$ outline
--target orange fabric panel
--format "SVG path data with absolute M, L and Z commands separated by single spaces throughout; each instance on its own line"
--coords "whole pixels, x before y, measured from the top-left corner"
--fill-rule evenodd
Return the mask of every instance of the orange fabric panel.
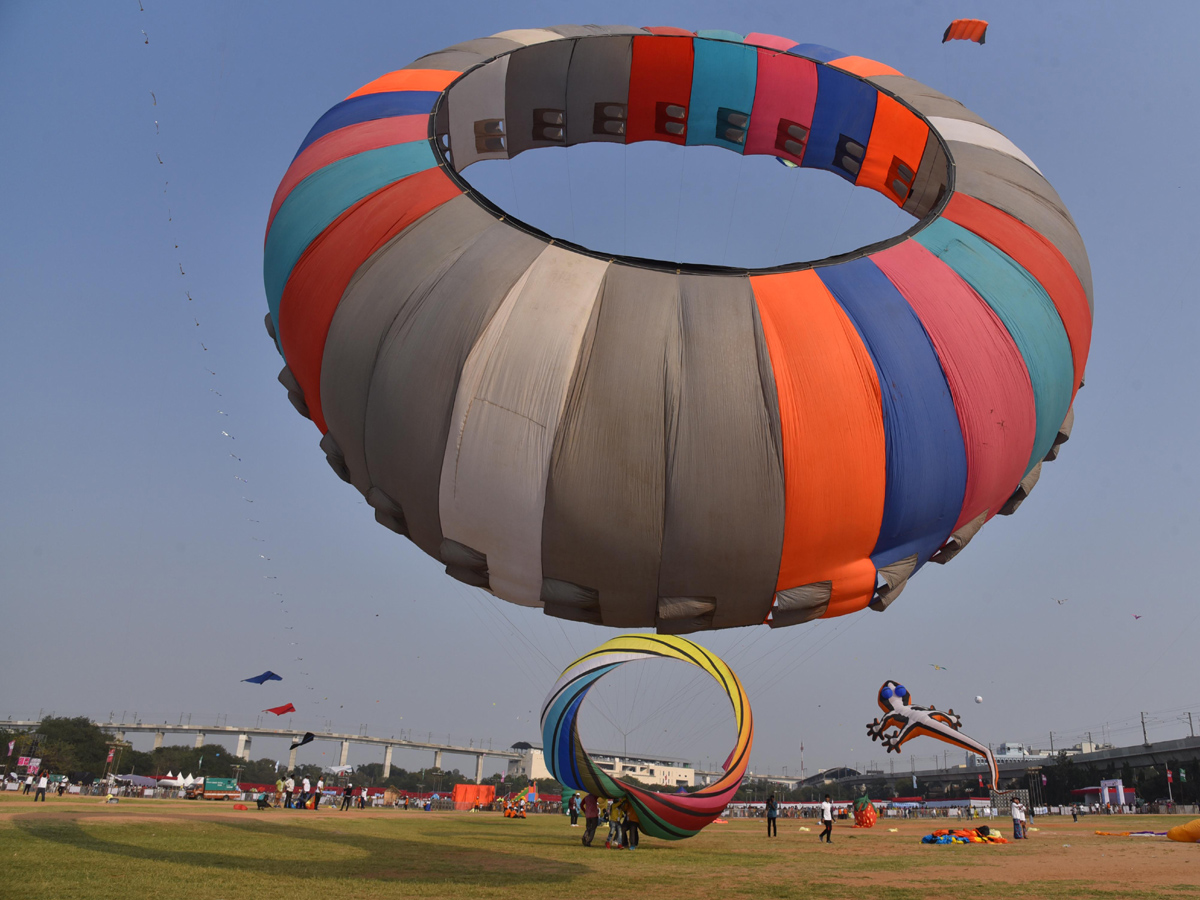
M 644 26 L 643 30 L 655 35 L 666 36 L 694 36 L 695 32 L 682 28 L 670 26 Z
M 686 134 L 675 135 L 657 132 L 656 125 L 660 104 L 671 104 L 687 109 L 690 103 L 694 53 L 693 38 L 687 37 L 636 36 L 633 41 L 628 104 L 627 143 L 648 140 L 685 144 Z
M 881 526 L 885 492 L 885 442 L 880 391 L 872 358 L 849 318 L 813 270 L 750 277 L 776 382 L 782 433 L 785 486 L 785 525 L 777 591 L 826 580 L 832 581 L 832 593 L 827 616 L 841 615 L 865 607 L 874 595 L 875 569 L 870 559 Z
M 453 71 L 429 69 L 406 69 L 391 72 L 365 85 L 349 95 L 346 99 L 379 92 L 412 91 L 442 91 L 463 73 Z
M 1081 385 L 1089 351 L 1093 322 L 1083 287 L 1071 265 L 1053 243 L 1021 221 L 981 200 L 956 192 L 952 196 L 943 214 L 945 218 L 976 234 L 1012 258 L 1035 278 L 1052 300 L 1063 324 L 1071 347 L 1074 377 L 1072 397 Z
M 875 115 L 866 155 L 855 184 L 872 188 L 901 206 L 905 203 L 922 160 L 929 133 L 929 126 L 912 112 L 890 96 L 880 93 L 877 99 Z M 907 189 L 902 196 L 898 195 L 891 184 L 899 177 Z M 904 179 L 894 166 L 897 159 L 907 167 L 908 177 Z
M 903 76 L 901 72 L 883 63 L 860 56 L 848 56 L 830 61 L 828 65 L 859 76 L 865 78 L 883 75 L 890 75 Z
M 375 251 L 430 210 L 462 193 L 440 168 L 430 168 L 402 179 L 360 200 L 343 213 L 307 247 L 293 269 L 281 297 L 279 318 L 280 340 L 288 366 L 301 387 L 312 419 L 323 434 L 328 430 L 321 410 L 320 383 L 322 358 L 330 324 L 344 292 L 355 272 Z

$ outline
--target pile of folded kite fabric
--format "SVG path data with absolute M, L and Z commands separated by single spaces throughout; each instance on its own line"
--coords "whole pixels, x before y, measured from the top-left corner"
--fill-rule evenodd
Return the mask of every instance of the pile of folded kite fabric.
M 1141 831 L 1110 832 L 1106 831 L 1095 831 L 1095 835 L 1104 836 L 1141 837 L 1162 837 L 1167 835 L 1167 832 Z
M 937 844 L 995 843 L 1010 843 L 996 831 L 985 825 L 975 829 L 939 830 L 927 835 L 922 838 L 922 843 Z

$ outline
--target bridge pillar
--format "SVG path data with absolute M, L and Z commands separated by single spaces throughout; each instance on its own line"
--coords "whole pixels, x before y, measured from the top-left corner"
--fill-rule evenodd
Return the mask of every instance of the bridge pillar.
M 114 737 L 116 741 L 121 742 L 125 742 L 125 732 L 123 730 L 114 732 Z
M 483 769 L 484 755 L 478 754 L 476 760 L 475 784 L 481 784 L 483 775 Z
M 245 760 L 249 761 L 250 757 L 251 739 L 250 735 L 244 733 L 239 734 L 236 752 L 236 756 Z
M 206 735 L 204 731 L 198 732 L 196 737 L 194 746 L 197 750 L 204 746 Z
M 442 765 L 442 751 L 437 749 L 434 753 L 434 763 L 433 768 L 440 770 Z
M 350 742 L 349 740 L 342 740 L 339 765 L 343 766 L 347 764 Z
M 165 735 L 164 732 L 155 732 L 153 749 L 157 750 L 162 748 Z
M 290 751 L 288 765 L 288 771 L 289 773 L 293 771 L 295 767 L 296 754 L 298 748 L 292 747 Z
M 382 777 L 386 779 L 390 775 L 390 771 L 392 763 L 393 749 L 394 749 L 392 745 L 386 745 L 382 773 Z

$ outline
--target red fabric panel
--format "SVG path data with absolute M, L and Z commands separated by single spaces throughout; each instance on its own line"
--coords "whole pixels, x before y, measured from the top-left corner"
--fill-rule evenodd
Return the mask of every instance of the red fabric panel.
M 686 143 L 686 135 L 659 134 L 655 129 L 658 103 L 667 103 L 687 108 L 690 102 L 693 65 L 693 40 L 689 37 L 669 37 L 635 36 L 633 42 L 628 109 L 627 143 L 646 140 L 656 140 L 681 144 Z
M 807 128 L 811 127 L 817 92 L 817 75 L 816 64 L 809 60 L 764 49 L 758 49 L 758 71 L 754 101 L 745 150 L 745 154 L 766 154 L 787 158 L 799 164 L 802 159 L 776 147 L 779 126 L 782 118 L 797 123 Z
M 643 30 L 653 35 L 666 36 L 687 36 L 691 37 L 695 35 L 695 32 L 680 28 L 669 26 L 657 26 L 653 27 L 643 26 Z
M 280 306 L 280 342 L 287 364 L 301 387 L 313 421 L 324 434 L 327 427 L 321 411 L 320 378 L 323 350 L 331 321 L 345 289 L 356 271 L 381 246 L 429 211 L 461 193 L 460 189 L 438 168 L 431 168 L 402 179 L 364 198 L 341 215 L 309 245 L 293 269 L 283 293 Z
M 774 50 L 784 52 L 798 45 L 798 42 L 791 39 L 763 33 L 752 33 L 745 36 L 744 43 Z
M 1029 272 L 1044 288 L 1056 307 L 1071 345 L 1074 374 L 1072 397 L 1082 382 L 1090 346 L 1092 319 L 1083 287 L 1073 269 L 1061 252 L 1046 238 L 1019 220 L 987 203 L 960 193 L 954 193 L 942 215 L 981 237 L 1011 257 Z
M 1032 450 L 1036 427 L 1036 410 L 1031 382 L 1020 352 L 1000 319 L 961 277 L 916 241 L 908 240 L 869 257 L 908 300 L 930 338 L 950 388 L 963 437 L 967 462 L 967 481 L 963 504 L 955 530 L 987 510 L 993 517 L 1023 478 Z
M 297 156 L 289 167 L 275 193 L 271 207 L 267 227 L 268 234 L 275 215 L 294 187 L 314 172 L 338 160 L 381 147 L 425 139 L 428 135 L 429 115 L 409 115 L 367 121 L 336 130 L 316 140 Z

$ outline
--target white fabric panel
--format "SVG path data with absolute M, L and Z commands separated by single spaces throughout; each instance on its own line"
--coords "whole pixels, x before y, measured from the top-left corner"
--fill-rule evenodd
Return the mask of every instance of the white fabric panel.
M 460 172 L 478 159 L 499 159 L 508 157 L 507 151 L 479 152 L 476 145 L 475 124 L 479 120 L 496 119 L 503 121 L 505 117 L 505 89 L 510 56 L 506 55 L 485 65 L 460 81 L 450 89 L 447 100 L 449 111 L 450 147 L 453 165 Z
M 1017 159 L 1041 174 L 1040 170 L 1026 154 L 1001 133 L 984 125 L 964 120 L 939 117 L 930 117 L 927 122 L 948 142 L 959 142 L 972 144 L 995 150 Z
M 468 357 L 459 382 L 441 475 L 439 507 L 444 536 L 486 554 L 491 592 L 521 605 L 539 606 L 542 583 L 542 524 L 549 465 L 556 433 L 581 343 L 608 264 L 552 245 L 543 252 L 511 290 Z
M 564 36 L 555 32 L 543 29 L 515 29 L 497 33 L 491 37 L 507 39 L 528 46 L 534 44 L 555 40 L 563 40 Z

